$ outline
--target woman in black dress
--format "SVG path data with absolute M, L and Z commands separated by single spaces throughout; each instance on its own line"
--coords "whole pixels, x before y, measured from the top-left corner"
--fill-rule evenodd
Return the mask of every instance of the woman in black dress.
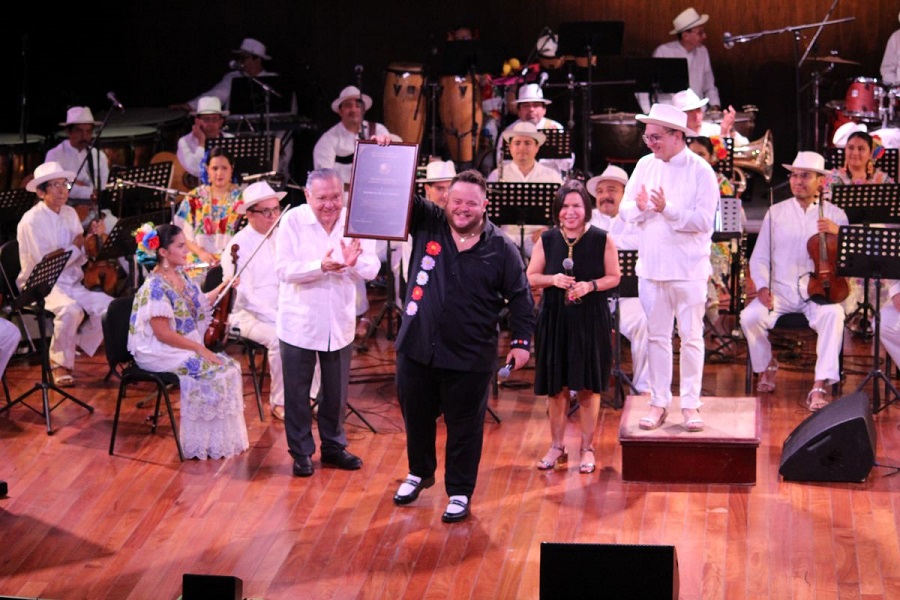
M 620 273 L 616 247 L 605 231 L 590 225 L 591 203 L 583 184 L 575 179 L 559 187 L 550 211 L 555 226 L 544 232 L 534 247 L 527 271 L 529 282 L 533 289 L 543 289 L 535 338 L 535 394 L 548 396 L 548 409 L 552 446 L 536 467 L 541 470 L 566 469 L 568 456 L 564 444 L 569 392 L 577 394 L 581 428 L 580 473 L 592 473 L 596 467 L 592 444 L 600 403 L 599 395 L 606 387 L 610 370 L 611 356 L 610 314 L 606 291 L 619 285 Z

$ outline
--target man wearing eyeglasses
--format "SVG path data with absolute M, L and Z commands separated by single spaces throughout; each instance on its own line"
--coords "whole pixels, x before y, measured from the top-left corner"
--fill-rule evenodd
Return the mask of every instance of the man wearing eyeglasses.
M 276 231 L 273 230 L 281 214 L 280 202 L 288 192 L 275 192 L 266 181 L 258 181 L 248 186 L 243 193 L 243 203 L 237 208 L 237 212 L 246 216 L 247 224 L 231 238 L 221 257 L 223 278 L 228 279 L 240 272 L 241 285 L 235 288 L 236 294 L 234 303 L 229 319 L 229 329 L 238 329 L 241 336 L 266 346 L 271 385 L 269 402 L 273 416 L 280 420 L 284 420 L 284 385 L 279 341 L 275 329 L 279 282 L 273 266 L 276 258 Z M 237 246 L 237 265 L 232 258 L 232 249 Z
M 753 371 L 759 374 L 757 391 L 768 393 L 774 391 L 778 365 L 772 354 L 768 331 L 783 313 L 803 313 L 817 334 L 815 381 L 806 399 L 807 408 L 814 412 L 828 404 L 825 386 L 840 381 L 839 353 L 842 344 L 845 313 L 841 303 L 819 304 L 801 294 L 802 280 L 814 270 L 814 263 L 807 250 L 807 240 L 818 233 L 837 234 L 840 226 L 849 224 L 846 212 L 821 198 L 824 182 L 830 171 L 825 169 L 824 157 L 814 152 L 799 152 L 791 165 L 781 165 L 790 171 L 789 181 L 793 197 L 773 205 L 765 215 L 750 260 L 750 275 L 757 289 L 757 297 L 741 312 L 740 321 L 748 346 Z
M 83 266 L 87 261 L 84 249 L 84 232 L 76 210 L 67 204 L 71 183 L 75 178 L 75 172 L 66 170 L 58 162 L 45 162 L 35 169 L 33 178 L 26 186 L 26 190 L 37 194 L 40 201 L 24 214 L 17 227 L 21 270 L 16 280 L 19 289 L 23 289 L 36 265 L 48 254 L 56 250 L 73 251 L 68 262 L 45 300 L 45 308 L 54 314 L 53 330 L 49 352 L 54 381 L 60 388 L 75 385 L 73 372 L 77 345 L 89 356 L 93 356 L 102 342 L 101 316 L 113 298 L 102 292 L 88 290 L 83 284 Z
M 677 321 L 680 343 L 680 405 L 685 429 L 692 432 L 701 431 L 704 425 L 699 413 L 705 349 L 703 338 L 703 318 L 707 295 L 707 283 L 711 274 L 710 253 L 715 211 L 720 197 L 716 177 L 710 165 L 687 147 L 685 138 L 694 134 L 687 126 L 687 115 L 672 105 L 654 104 L 648 115 L 637 115 L 636 119 L 645 124 L 644 141 L 653 153 L 639 160 L 626 186 L 620 210 L 623 219 L 638 227 L 638 258 L 635 271 L 639 278 L 639 298 L 647 318 L 649 379 L 651 392 L 649 412 L 638 422 L 641 429 L 654 430 L 664 423 L 672 400 L 671 388 L 673 365 L 672 338 L 673 321 Z

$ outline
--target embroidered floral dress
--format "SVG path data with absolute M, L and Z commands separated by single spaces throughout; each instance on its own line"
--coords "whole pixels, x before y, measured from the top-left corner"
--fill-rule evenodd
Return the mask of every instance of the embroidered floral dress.
M 241 370 L 239 365 L 225 353 L 219 354 L 225 360 L 223 365 L 212 364 L 193 351 L 181 349 L 162 343 L 153 333 L 149 320 L 155 317 L 165 317 L 175 331 L 201 344 L 210 320 L 211 307 L 200 289 L 182 272 L 178 272 L 185 280 L 184 290 L 179 292 L 157 273 L 150 273 L 135 296 L 129 327 L 128 348 L 139 366 L 148 370 L 173 372 L 179 377 L 181 398 L 180 405 L 180 439 L 186 457 L 203 459 L 228 457 L 242 452 L 249 447 L 247 430 L 243 412 L 244 407 Z
M 213 198 L 211 185 L 201 185 L 191 191 L 179 206 L 173 222 L 184 231 L 186 239 L 194 243 L 219 258 L 233 235 L 240 220 L 240 215 L 235 211 L 242 202 L 242 188 L 234 184 L 227 198 Z M 198 257 L 191 252 L 188 262 L 199 262 Z

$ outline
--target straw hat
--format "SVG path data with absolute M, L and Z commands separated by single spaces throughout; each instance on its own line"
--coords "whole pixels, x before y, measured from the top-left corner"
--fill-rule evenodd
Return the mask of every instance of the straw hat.
M 691 111 L 707 105 L 710 99 L 706 98 L 701 100 L 693 90 L 689 88 L 675 94 L 672 98 L 672 105 L 684 112 Z
M 699 15 L 693 6 L 680 13 L 673 21 L 673 30 L 668 33 L 671 35 L 675 35 L 683 31 L 705 24 L 709 18 L 708 14 Z
M 346 100 L 351 99 L 360 99 L 361 97 L 364 107 L 364 111 L 368 111 L 372 105 L 372 98 L 366 94 L 362 94 L 360 90 L 355 86 L 347 86 L 341 91 L 339 95 L 331 104 L 331 108 L 335 113 L 340 114 L 339 109 L 340 105 Z
M 271 57 L 266 54 L 266 46 L 257 40 L 252 38 L 245 38 L 242 42 L 240 47 L 232 51 L 235 54 L 246 54 L 255 56 L 268 61 Z
M 815 152 L 808 151 L 799 152 L 791 165 L 782 164 L 783 167 L 792 172 L 797 171 L 809 171 L 824 175 L 828 175 L 832 172 L 825 169 L 825 161 L 823 156 Z
M 425 178 L 417 179 L 418 183 L 434 183 L 452 180 L 457 174 L 453 161 L 442 161 L 438 160 L 427 163 Z
M 70 182 L 75 179 L 75 172 L 65 170 L 58 162 L 50 161 L 39 165 L 33 172 L 34 177 L 26 185 L 27 192 L 36 192 L 38 186 L 43 183 L 56 179 L 65 179 Z
M 864 124 L 852 122 L 848 122 L 838 127 L 833 136 L 833 146 L 842 148 L 846 146 L 850 135 L 856 132 L 861 132 L 868 133 L 867 126 Z
M 59 124 L 63 126 L 67 126 L 77 124 L 86 124 L 99 125 L 100 123 L 95 120 L 89 107 L 83 106 L 76 106 L 68 109 L 67 114 L 66 121 Z
M 276 199 L 279 201 L 287 195 L 287 192 L 275 192 L 267 182 L 263 181 L 257 181 L 248 186 L 242 193 L 242 203 L 236 209 L 237 214 L 245 214 L 249 208 L 263 201 L 270 199 Z
M 215 96 L 203 96 L 198 101 L 198 106 L 196 111 L 192 111 L 191 115 L 195 116 L 199 115 L 216 114 L 224 116 L 228 115 L 229 111 L 222 109 L 221 100 Z
M 552 103 L 552 101 L 545 99 L 543 93 L 542 88 L 537 84 L 531 83 L 523 86 L 519 89 L 516 104 L 528 102 L 539 102 L 548 105 Z
M 615 181 L 623 185 L 623 186 L 627 184 L 628 178 L 627 172 L 623 169 L 614 165 L 609 165 L 600 175 L 590 178 L 587 182 L 585 187 L 591 196 L 596 197 L 596 187 L 600 182 L 608 180 Z
M 648 115 L 636 115 L 636 120 L 646 124 L 653 124 L 683 132 L 687 136 L 693 136 L 697 134 L 687 127 L 687 115 L 674 106 L 659 103 L 652 105 Z
M 535 140 L 539 146 L 545 142 L 546 138 L 545 134 L 539 132 L 534 124 L 526 121 L 522 121 L 517 123 L 503 132 L 502 137 L 507 144 L 511 143 L 512 138 L 517 137 L 528 137 Z

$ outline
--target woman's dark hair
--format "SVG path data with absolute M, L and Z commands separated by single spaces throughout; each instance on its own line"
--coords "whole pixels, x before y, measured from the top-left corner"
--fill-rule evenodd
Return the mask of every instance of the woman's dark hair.
M 558 189 L 554 197 L 551 207 L 551 215 L 552 221 L 555 226 L 559 226 L 559 214 L 564 204 L 566 196 L 572 193 L 577 193 L 581 198 L 584 206 L 585 216 L 585 222 L 590 221 L 592 213 L 592 203 L 589 195 L 583 183 L 577 179 L 573 179 L 566 182 Z
M 207 170 L 209 164 L 214 157 L 224 157 L 232 168 L 235 172 L 235 163 L 233 156 L 228 152 L 224 146 L 215 146 L 207 151 L 201 161 L 201 172 L 200 180 L 202 184 L 207 185 L 211 184 Z M 236 183 L 237 173 L 233 172 L 232 177 L 232 182 Z
M 182 232 L 181 228 L 173 224 L 166 223 L 158 225 L 154 228 L 159 239 L 159 245 L 153 254 L 148 254 L 139 250 L 136 254 L 139 263 L 149 269 L 154 268 L 159 260 L 159 250 L 164 249 L 168 249 L 173 242 L 174 238 Z
M 711 157 L 715 157 L 713 144 L 709 137 L 703 136 L 695 136 L 687 139 L 687 144 L 689 145 L 694 142 L 698 143 L 704 147 L 707 151 Z
M 860 131 L 855 131 L 848 136 L 847 143 L 854 139 L 861 139 L 868 147 L 870 155 L 866 163 L 866 174 L 867 178 L 871 178 L 875 172 L 875 167 L 874 162 L 871 157 L 871 153 L 874 148 L 874 140 L 872 136 L 866 132 Z M 849 167 L 847 167 L 846 157 L 845 153 L 844 168 L 849 174 Z
M 871 135 L 866 132 L 860 131 L 855 131 L 849 135 L 847 141 L 857 138 L 863 140 L 871 151 L 874 146 L 874 141 Z

